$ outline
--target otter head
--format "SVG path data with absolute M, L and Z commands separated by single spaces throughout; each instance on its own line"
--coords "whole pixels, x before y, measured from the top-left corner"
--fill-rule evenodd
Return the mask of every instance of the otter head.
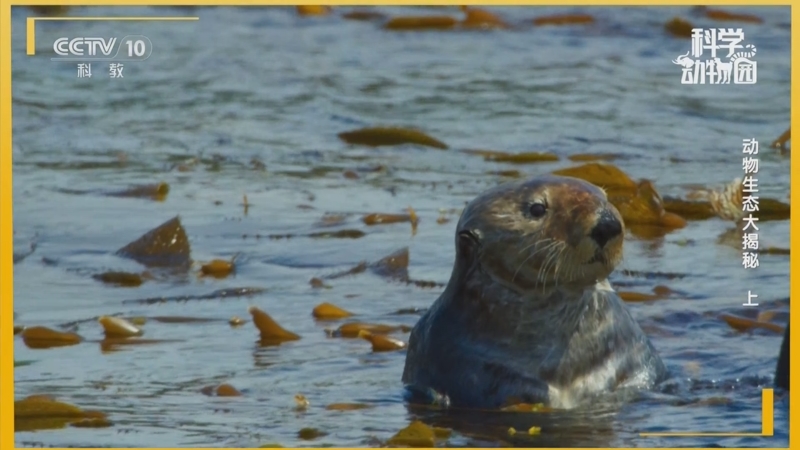
M 608 202 L 605 192 L 593 184 L 575 178 L 545 175 L 517 183 L 502 185 L 483 193 L 467 205 L 459 221 L 457 229 L 457 260 L 464 270 L 477 269 L 514 290 L 522 292 L 536 288 L 545 289 L 559 287 L 585 288 L 607 278 L 621 259 L 624 230 L 623 220 L 615 207 Z

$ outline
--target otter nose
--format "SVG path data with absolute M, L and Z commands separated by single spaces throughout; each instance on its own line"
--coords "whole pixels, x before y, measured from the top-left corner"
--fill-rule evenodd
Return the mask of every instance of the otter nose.
M 591 238 L 597 243 L 600 248 L 603 248 L 607 242 L 622 233 L 622 225 L 618 219 L 610 212 L 608 210 L 604 210 L 600 215 L 597 222 L 592 230 L 590 234 Z

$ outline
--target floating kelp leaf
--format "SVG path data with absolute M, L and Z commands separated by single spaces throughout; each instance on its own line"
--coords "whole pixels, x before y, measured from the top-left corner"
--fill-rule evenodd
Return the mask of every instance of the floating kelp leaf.
M 174 339 L 146 339 L 119 337 L 105 337 L 100 343 L 101 352 L 108 353 L 119 351 L 131 346 L 152 345 L 158 344 L 182 342 L 182 341 Z
M 143 331 L 124 319 L 118 317 L 102 316 L 98 318 L 98 320 L 104 330 L 106 337 L 127 337 L 142 336 Z
M 759 322 L 771 322 L 775 323 L 786 324 L 789 320 L 788 298 L 783 299 L 776 299 L 764 300 L 757 302 L 762 305 L 758 308 L 755 308 L 742 305 L 733 310 L 734 311 L 727 311 L 735 316 L 740 316 L 755 320 Z M 703 314 L 705 317 L 714 318 L 718 318 L 718 311 L 709 311 Z
M 23 331 L 26 328 L 23 326 L 15 325 L 13 326 L 14 334 L 15 335 L 16 335 Z
M 452 430 L 446 428 L 436 427 L 432 427 L 435 435 L 436 439 L 448 439 L 452 434 Z
M 374 11 L 351 11 L 341 15 L 345 19 L 359 21 L 381 21 L 385 20 L 387 16 L 381 13 Z
M 26 346 L 33 349 L 42 349 L 54 347 L 67 346 L 75 345 L 79 343 L 83 340 L 79 335 L 69 332 L 61 332 L 42 326 L 26 327 L 21 334 L 22 339 Z
M 642 180 L 638 185 L 635 196 L 609 194 L 609 200 L 619 211 L 626 225 L 634 224 L 656 226 L 671 230 L 685 227 L 687 223 L 685 219 L 675 214 L 665 211 L 661 198 L 655 188 L 649 180 Z
M 217 318 L 197 317 L 185 316 L 151 316 L 149 319 L 156 322 L 172 324 L 199 323 L 221 322 L 224 319 Z
M 669 297 L 673 291 L 667 287 L 659 285 L 653 288 L 653 294 L 634 292 L 619 291 L 618 294 L 623 301 L 630 302 L 642 302 L 663 299 Z
M 749 331 L 756 328 L 760 328 L 772 331 L 778 334 L 782 334 L 784 331 L 784 327 L 770 322 L 763 322 L 743 317 L 730 314 L 721 314 L 720 318 L 726 322 L 731 328 L 741 332 Z
M 759 198 L 759 209 L 758 213 L 759 221 L 763 222 L 777 220 L 790 220 L 790 205 L 774 199 L 768 198 Z
M 790 249 L 786 248 L 767 247 L 769 248 L 758 249 L 758 253 L 762 254 L 781 255 L 790 255 Z
M 786 147 L 786 143 L 790 141 L 790 133 L 791 129 L 789 128 L 774 141 L 771 143 L 771 147 L 779 149 L 783 152 L 787 151 Z
M 361 166 L 357 167 L 356 170 L 361 173 L 381 173 L 387 171 L 387 167 L 382 164 L 369 164 L 371 165 Z
M 403 308 L 391 313 L 394 315 L 406 315 L 410 314 L 419 315 L 425 314 L 423 313 L 427 311 L 427 308 Z
M 49 429 L 62 428 L 70 423 L 86 419 L 104 419 L 106 414 L 96 411 L 86 411 L 74 405 L 57 401 L 48 396 L 38 395 L 19 400 L 14 402 L 15 431 L 33 431 L 39 429 Z
M 35 394 L 26 397 L 22 399 L 28 402 L 41 401 L 48 401 L 52 402 L 56 400 L 54 396 L 47 394 Z
M 396 326 L 383 324 L 375 324 L 356 322 L 348 323 L 342 325 L 330 333 L 332 337 L 354 338 L 358 338 L 360 333 L 364 331 L 374 334 L 387 334 L 399 331 L 404 332 L 410 331 L 410 327 L 403 325 Z
M 162 182 L 155 184 L 150 184 L 134 186 L 120 191 L 106 193 L 107 196 L 122 197 L 149 198 L 157 201 L 161 201 L 165 200 L 169 192 L 170 188 L 169 184 Z
M 405 144 L 413 144 L 442 149 L 448 149 L 446 144 L 418 130 L 406 128 L 392 127 L 372 127 L 341 133 L 337 136 L 346 143 L 370 146 L 393 146 Z
M 299 16 L 321 16 L 328 15 L 331 11 L 331 6 L 315 5 L 307 5 L 305 6 L 296 6 L 296 10 Z
M 541 434 L 541 428 L 539 427 L 533 426 L 528 429 L 528 434 L 532 436 Z
M 370 265 L 366 262 L 362 262 L 347 270 L 329 275 L 328 275 L 323 278 L 330 279 L 334 279 L 357 274 L 365 272 Z
M 384 26 L 385 29 L 397 31 L 430 30 L 446 30 L 455 28 L 458 22 L 455 18 L 447 16 L 421 16 L 417 17 L 409 16 L 402 16 L 390 19 Z
M 14 432 L 32 432 L 44 430 L 51 430 L 62 429 L 72 422 L 83 420 L 76 418 L 66 418 L 62 417 L 46 418 L 33 418 L 15 419 L 14 424 Z
M 190 247 L 187 235 L 177 216 L 176 216 L 117 251 L 117 255 L 132 259 L 147 266 L 158 267 L 187 267 L 190 263 Z
M 555 15 L 540 17 L 533 20 L 534 25 L 540 26 L 549 25 L 554 25 L 558 26 L 563 25 L 589 24 L 594 22 L 595 20 L 593 16 L 586 14 L 565 14 L 563 15 Z
M 229 320 L 228 322 L 231 327 L 237 327 L 242 325 L 246 323 L 246 321 L 242 319 L 237 316 L 235 316 L 230 319 Z
M 373 405 L 366 404 L 362 403 L 334 403 L 326 406 L 325 410 L 336 411 L 352 411 L 373 408 Z
M 92 277 L 97 280 L 107 284 L 111 284 L 123 287 L 138 287 L 144 282 L 143 278 L 140 274 L 134 273 L 115 271 L 111 271 L 93 275 Z
M 496 175 L 509 178 L 520 178 L 523 174 L 518 170 L 499 170 L 497 171 L 493 171 L 487 172 L 491 175 Z
M 402 341 L 379 334 L 373 334 L 365 330 L 360 330 L 358 336 L 358 337 L 368 341 L 372 344 L 372 348 L 373 352 L 383 352 L 400 350 L 406 348 L 406 343 Z
M 266 313 L 255 306 L 251 306 L 248 310 L 253 318 L 254 323 L 260 333 L 262 343 L 268 344 L 272 343 L 277 344 L 288 341 L 299 340 L 300 336 L 283 328 Z
M 326 302 L 316 306 L 312 312 L 313 317 L 317 319 L 326 320 L 339 319 L 349 317 L 353 315 L 353 314 L 330 303 Z
M 36 361 L 32 360 L 28 360 L 16 361 L 15 359 L 14 363 L 14 367 L 22 367 L 30 365 L 34 363 Z
M 377 275 L 389 278 L 401 279 L 405 280 L 408 279 L 407 269 L 409 265 L 409 259 L 410 259 L 408 247 L 405 247 L 383 258 L 378 261 L 371 264 L 370 267 Z
M 391 275 L 398 271 L 408 268 L 409 262 L 409 255 L 410 255 L 408 247 L 404 247 L 379 260 L 371 265 L 374 270 L 378 273 L 385 273 Z
M 469 149 L 462 152 L 466 153 L 481 156 L 487 161 L 512 163 L 519 164 L 532 163 L 551 162 L 558 161 L 559 157 L 553 153 L 533 152 L 511 153 L 489 150 L 477 150 Z
M 224 278 L 230 275 L 235 269 L 235 263 L 234 265 L 235 256 L 230 260 L 225 260 L 215 259 L 201 266 L 201 274 L 204 276 L 210 276 L 216 278 Z
M 239 397 L 243 394 L 234 387 L 229 384 L 222 384 L 217 387 L 217 396 L 222 397 Z
M 411 216 L 407 214 L 391 214 L 373 213 L 363 216 L 362 220 L 366 225 L 370 226 L 382 224 L 392 224 L 406 222 L 411 222 Z
M 341 230 L 329 232 L 317 232 L 307 235 L 312 238 L 336 238 L 353 239 L 357 239 L 362 237 L 366 235 L 363 231 L 355 229 L 345 229 Z
M 420 288 L 426 289 L 430 288 L 445 287 L 447 283 L 443 283 L 429 280 L 420 280 L 408 279 L 404 281 L 408 284 L 413 285 Z
M 416 235 L 419 219 L 415 211 L 410 205 L 407 209 L 408 211 L 411 224 L 412 228 L 412 236 Z
M 71 427 L 82 428 L 107 428 L 113 426 L 113 423 L 107 419 L 101 418 L 94 418 L 90 419 L 83 419 L 77 422 L 73 422 L 69 424 Z
M 100 316 L 94 316 L 94 317 L 82 319 L 75 320 L 59 324 L 56 326 L 60 329 L 76 331 L 81 325 L 89 324 L 94 325 Z M 107 314 L 110 316 L 120 317 L 122 314 Z M 129 321 L 136 320 L 136 318 L 130 318 Z M 145 319 L 139 318 L 143 321 Z
M 609 161 L 617 159 L 622 156 L 618 154 L 597 154 L 585 153 L 583 154 L 575 154 L 568 156 L 568 159 L 572 161 L 579 162 L 604 161 Z
M 233 298 L 248 297 L 260 294 L 266 291 L 267 289 L 248 287 L 242 288 L 229 288 L 217 290 L 209 294 L 199 295 L 191 295 L 168 297 L 157 297 L 142 299 L 123 300 L 123 304 L 135 303 L 136 304 L 151 304 L 175 302 L 182 302 L 198 300 L 222 300 L 228 298 Z
M 663 285 L 657 285 L 653 287 L 653 292 L 657 295 L 664 297 L 669 296 L 675 293 L 675 291 L 674 291 L 668 287 Z
M 409 261 L 409 249 L 405 247 L 373 263 L 362 262 L 351 268 L 345 271 L 332 274 L 324 277 L 326 279 L 334 279 L 357 274 L 362 273 L 369 269 L 374 273 L 379 276 L 396 280 L 412 283 L 408 276 L 407 269 Z
M 496 15 L 486 10 L 475 8 L 473 7 L 461 6 L 462 11 L 465 13 L 465 17 L 461 23 L 461 27 L 472 28 L 476 28 L 489 29 L 493 28 L 500 29 L 510 28 L 503 20 Z
M 663 206 L 666 211 L 680 216 L 690 220 L 705 220 L 717 216 L 710 202 L 700 201 L 690 201 L 674 198 L 665 197 L 663 200 Z
M 610 164 L 596 163 L 588 163 L 583 165 L 557 170 L 552 173 L 556 175 L 575 177 L 587 181 L 608 191 L 619 191 L 631 193 L 635 193 L 637 189 L 637 183 L 621 170 L 615 166 Z
M 778 312 L 779 311 L 769 310 L 767 311 L 762 311 L 758 313 L 756 320 L 759 322 L 770 322 L 777 316 Z
M 312 288 L 318 289 L 323 288 L 327 289 L 331 289 L 332 287 L 324 283 L 324 282 L 321 278 L 314 277 L 309 282 Z
M 214 386 L 206 386 L 201 389 L 201 393 L 208 396 L 233 397 L 242 396 L 241 392 L 236 389 L 236 388 L 229 384 L 221 384 Z
M 315 428 L 306 427 L 298 431 L 298 438 L 305 440 L 313 440 L 327 435 L 328 433 L 319 430 Z
M 532 152 L 523 152 L 523 153 L 499 155 L 490 156 L 484 158 L 489 161 L 519 164 L 533 163 L 550 162 L 554 162 L 559 160 L 558 156 L 552 153 Z
M 33 165 L 38 168 L 60 171 L 75 170 L 86 170 L 95 171 L 105 169 L 118 169 L 125 168 L 127 164 L 123 161 L 116 159 L 112 160 L 94 161 L 82 161 L 72 162 L 68 161 L 36 162 Z
M 690 38 L 692 35 L 692 29 L 695 27 L 689 22 L 681 18 L 676 17 L 668 21 L 665 25 L 665 31 L 669 34 L 676 37 L 686 38 Z
M 85 410 L 71 404 L 58 401 L 52 397 L 44 395 L 33 395 L 31 396 L 14 402 L 14 418 L 51 417 L 68 417 L 91 418 L 97 419 L 105 417 L 105 412 Z
M 420 421 L 415 421 L 397 433 L 387 441 L 387 445 L 397 447 L 419 447 L 430 448 L 435 446 L 435 442 L 436 436 L 433 428 Z
M 290 234 L 271 234 L 267 236 L 266 237 L 272 240 L 276 240 L 291 239 L 296 237 L 299 235 L 288 233 Z M 261 235 L 257 235 L 256 238 L 259 239 Z
M 359 179 L 359 176 L 355 171 L 351 170 L 345 170 L 343 173 L 344 178 L 351 179 Z
M 733 13 L 722 10 L 714 9 L 707 9 L 705 12 L 705 16 L 710 19 L 720 21 L 730 21 L 752 23 L 763 23 L 763 19 L 754 15 L 747 14 Z

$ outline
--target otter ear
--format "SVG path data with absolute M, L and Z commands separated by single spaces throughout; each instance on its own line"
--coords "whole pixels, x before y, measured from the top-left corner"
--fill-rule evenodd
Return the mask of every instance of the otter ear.
M 472 256 L 480 244 L 480 236 L 481 234 L 479 230 L 463 230 L 458 232 L 456 241 L 457 247 L 457 252 L 459 255 Z

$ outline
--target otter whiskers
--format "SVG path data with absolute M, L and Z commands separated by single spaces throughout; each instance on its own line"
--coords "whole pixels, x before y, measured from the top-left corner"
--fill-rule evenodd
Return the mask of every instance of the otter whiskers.
M 549 251 L 554 247 L 561 243 L 552 238 L 548 238 L 542 240 L 536 241 L 532 244 L 523 248 L 523 249 L 518 252 L 520 253 L 535 246 L 545 244 L 541 247 L 536 249 L 527 256 L 525 258 L 518 266 L 511 278 L 510 282 L 513 283 L 515 279 L 519 272 L 526 263 L 539 253 Z

